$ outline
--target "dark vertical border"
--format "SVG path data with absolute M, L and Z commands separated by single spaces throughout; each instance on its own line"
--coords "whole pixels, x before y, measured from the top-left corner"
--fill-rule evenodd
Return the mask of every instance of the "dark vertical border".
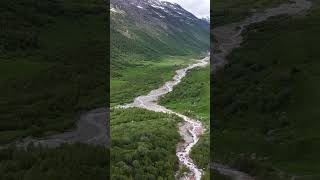
M 214 47 L 213 41 L 214 43 L 213 31 L 214 25 L 213 8 L 214 4 L 213 0 L 210 0 L 210 179 L 213 179 L 213 167 L 214 155 L 213 148 L 214 150 L 213 143 L 214 139 L 213 134 L 214 128 L 214 113 L 213 100 L 214 99 L 213 92 L 213 86 L 214 88 L 213 81 L 213 77 L 212 79 L 213 73 L 213 65 L 214 61 L 213 57 Z
M 108 152 L 107 156 L 108 162 L 107 167 L 109 168 L 107 171 L 108 174 L 107 175 L 108 179 L 111 179 L 111 171 L 110 152 L 111 148 L 110 143 L 110 120 L 110 77 L 111 79 L 110 72 L 110 67 L 111 60 L 110 56 L 111 52 L 110 47 L 110 0 L 104 0 L 104 1 L 106 5 L 106 26 L 105 26 L 107 34 L 106 33 L 107 37 L 106 48 L 107 46 L 106 53 L 107 53 L 106 60 L 106 72 L 107 70 L 106 79 L 107 87 L 106 91 L 107 95 L 106 105 L 107 109 L 107 126 L 108 138 L 108 142 L 107 146 Z

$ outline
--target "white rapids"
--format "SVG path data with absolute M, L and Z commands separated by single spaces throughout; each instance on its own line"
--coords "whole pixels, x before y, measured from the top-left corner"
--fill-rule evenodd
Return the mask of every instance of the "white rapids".
M 158 104 L 157 100 L 162 96 L 172 91 L 174 86 L 180 83 L 181 81 L 186 75 L 188 71 L 197 67 L 203 67 L 207 66 L 210 62 L 210 57 L 208 56 L 200 60 L 198 60 L 193 64 L 191 64 L 187 67 L 176 71 L 176 74 L 171 81 L 166 82 L 164 85 L 157 89 L 150 91 L 148 95 L 140 96 L 135 98 L 133 103 L 128 104 L 116 107 L 119 108 L 132 108 L 134 107 L 146 109 L 151 111 L 160 112 L 171 114 L 174 114 L 180 117 L 184 120 L 184 125 L 179 127 L 179 132 L 182 137 L 184 142 L 178 145 L 176 153 L 177 156 L 181 165 L 185 165 L 189 169 L 192 174 L 187 175 L 187 177 L 183 177 L 183 179 L 192 180 L 200 180 L 203 174 L 202 170 L 198 168 L 190 157 L 190 153 L 193 146 L 198 142 L 199 138 L 204 132 L 205 130 L 202 123 L 198 120 L 193 119 L 184 115 L 173 111 L 162 106 Z

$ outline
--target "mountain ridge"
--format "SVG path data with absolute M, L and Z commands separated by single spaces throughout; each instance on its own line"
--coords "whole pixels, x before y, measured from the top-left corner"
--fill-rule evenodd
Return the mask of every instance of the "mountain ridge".
M 195 15 L 182 8 L 179 4 L 156 0 L 111 0 L 110 4 L 111 24 L 111 53 L 116 54 L 120 52 L 120 54 L 131 52 L 137 54 L 152 55 L 182 55 L 198 53 L 209 50 L 210 41 L 209 31 L 210 27 L 208 22 L 202 19 L 198 19 Z M 128 48 L 129 44 L 136 47 Z

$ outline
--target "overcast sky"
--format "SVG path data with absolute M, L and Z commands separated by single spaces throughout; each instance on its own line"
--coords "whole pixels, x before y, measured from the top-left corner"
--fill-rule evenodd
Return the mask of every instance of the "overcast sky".
M 206 17 L 210 16 L 210 0 L 162 0 L 165 1 L 177 3 L 183 7 L 185 9 L 189 11 L 195 15 L 200 18 L 202 17 Z

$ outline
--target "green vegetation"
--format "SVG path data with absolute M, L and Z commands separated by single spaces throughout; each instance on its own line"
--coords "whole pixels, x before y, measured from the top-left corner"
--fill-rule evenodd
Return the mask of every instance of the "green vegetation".
M 174 179 L 174 175 L 178 167 L 178 160 L 176 156 L 176 146 L 180 138 L 180 136 L 177 131 L 177 123 L 182 120 L 175 116 L 169 115 L 162 113 L 157 113 L 135 108 L 131 109 L 123 110 L 111 110 L 111 153 L 111 178 L 115 180 L 122 179 Z
M 106 106 L 107 94 L 107 87 L 106 80 L 108 69 L 106 45 L 108 41 L 105 12 L 105 2 L 98 0 L 67 0 L 63 1 L 49 0 L 36 1 L 32 0 L 1 0 L 0 5 L 0 118 L 0 144 L 5 144 L 26 136 L 40 136 L 63 131 L 73 126 L 80 112 L 98 107 Z M 45 179 L 52 180 L 72 180 L 109 179 L 109 153 L 107 147 L 79 144 L 63 145 L 57 148 L 34 147 L 30 146 L 25 150 L 12 147 L 0 150 L 0 180 L 41 180 Z
M 228 57 L 231 62 L 214 76 L 213 80 L 215 97 L 213 103 L 215 117 L 213 135 L 213 143 L 215 160 L 228 164 L 254 175 L 262 179 L 273 179 L 282 171 L 290 175 L 319 175 L 320 170 L 319 159 L 320 144 L 319 123 L 320 114 L 318 110 L 320 105 L 319 69 L 320 65 L 318 60 L 320 56 L 318 48 L 320 27 L 320 7 L 318 2 L 313 1 L 313 9 L 304 17 L 288 17 L 284 16 L 272 18 L 263 23 L 255 24 L 249 27 L 247 32 L 244 32 L 246 39 L 241 48 L 237 49 Z
M 110 94 L 111 100 L 111 106 L 117 105 L 130 102 L 136 97 L 140 95 L 147 94 L 150 90 L 158 88 L 162 84 L 167 81 L 172 79 L 175 74 L 175 70 L 179 69 L 187 65 L 192 62 L 193 58 L 192 56 L 183 56 L 179 57 L 175 56 L 171 56 L 162 58 L 158 58 L 155 60 L 146 59 L 144 56 L 135 56 L 131 55 L 130 57 L 125 57 L 131 60 L 123 63 L 125 64 L 119 67 L 112 66 L 114 67 L 111 71 L 116 78 L 111 79 Z
M 205 133 L 201 138 L 198 143 L 193 149 L 191 155 L 196 164 L 200 167 L 205 169 L 205 175 L 204 179 L 210 179 L 210 170 L 209 166 L 210 152 L 210 137 L 209 139 L 210 131 L 210 80 L 210 67 L 209 67 L 195 69 L 190 71 L 184 79 L 182 79 L 182 82 L 176 86 L 173 91 L 164 96 L 160 100 L 160 104 L 164 105 L 170 109 L 198 119 L 202 121 L 207 129 Z
M 160 104 L 164 105 L 170 109 L 175 110 L 173 111 L 181 112 L 187 115 L 194 117 L 198 119 L 202 119 L 208 126 L 209 124 L 210 108 L 209 103 L 210 105 L 210 67 L 208 66 L 204 68 L 199 68 L 189 71 L 186 77 L 182 79 L 181 83 L 174 87 L 173 91 L 160 98 Z
M 64 1 L 46 0 L 39 1 L 29 0 L 1 0 L 0 5 L 0 24 L 1 28 L 0 35 L 0 103 L 0 144 L 8 143 L 17 138 L 31 135 L 36 136 L 63 131 L 73 126 L 79 112 L 106 105 L 107 95 L 107 86 L 106 81 L 108 66 L 107 60 L 108 54 L 106 47 L 108 41 L 105 12 L 105 2 L 97 0 L 82 1 L 68 0 Z
M 119 12 L 111 12 L 111 62 L 110 105 L 113 106 L 130 102 L 136 97 L 147 93 L 151 90 L 157 88 L 165 82 L 172 79 L 176 70 L 186 66 L 191 63 L 194 59 L 199 59 L 209 48 L 209 25 L 201 21 L 193 25 L 186 23 L 175 17 L 166 18 L 163 20 L 156 19 L 148 14 L 132 12 L 134 7 L 131 8 L 128 4 L 123 4 L 124 7 L 128 5 L 127 11 L 120 13 L 121 10 L 116 8 Z M 174 176 L 178 169 L 178 160 L 176 156 L 176 146 L 181 138 L 178 132 L 177 125 L 180 119 L 174 116 L 161 113 L 156 113 L 139 109 L 132 109 L 120 110 L 118 109 L 111 112 L 111 132 L 112 137 L 111 152 L 111 169 L 112 179 L 175 179 Z
M 181 169 L 180 167 L 176 174 L 176 179 L 183 178 L 187 172 L 188 174 L 190 171 L 187 166 L 183 165 L 182 165 Z
M 172 16 L 172 20 L 162 22 L 167 26 L 167 28 L 163 28 L 156 22 L 146 15 L 144 16 L 134 15 L 130 16 L 130 10 L 128 10 L 127 14 L 123 15 L 115 13 L 111 13 L 110 31 L 111 37 L 111 44 L 112 71 L 115 65 L 123 64 L 124 55 L 141 55 L 146 57 L 150 60 L 159 57 L 170 55 L 172 56 L 196 54 L 207 51 L 209 48 L 210 43 L 209 38 L 210 37 L 209 30 L 209 25 L 205 26 L 202 24 L 198 24 L 190 25 L 186 23 L 181 23 Z M 150 23 L 141 23 L 141 18 L 146 21 L 150 21 Z M 132 62 L 134 60 L 126 59 Z M 184 28 L 184 32 L 180 30 Z
M 210 43 L 209 38 L 209 26 L 204 29 L 203 25 L 198 25 L 191 26 L 185 23 L 180 23 L 176 20 L 161 23 L 166 25 L 167 29 L 160 26 L 146 15 L 139 18 L 146 18 L 145 21 L 151 23 L 145 23 L 141 24 L 141 19 L 137 19 L 136 15 L 130 15 L 130 9 L 127 14 L 111 13 L 111 19 L 110 28 L 111 40 L 110 44 L 111 52 L 111 106 L 127 103 L 133 100 L 134 97 L 145 94 L 151 90 L 156 88 L 173 77 L 176 70 L 190 63 L 193 58 L 197 59 L 201 53 L 206 52 L 209 48 Z M 184 32 L 179 30 L 184 28 Z
M 112 59 L 111 70 L 110 101 L 111 106 L 113 106 L 130 102 L 134 99 L 134 97 L 148 93 L 150 90 L 158 88 L 160 85 L 169 80 L 175 75 L 175 70 L 180 69 L 186 66 L 191 63 L 194 59 L 198 59 L 204 55 L 201 53 L 195 55 L 171 56 L 167 55 L 157 56 L 156 54 L 152 55 L 147 54 L 138 54 L 131 53 L 127 54 L 118 55 Z
M 93 179 L 98 180 L 102 180 L 109 179 L 109 163 L 107 154 L 109 153 L 105 147 L 84 145 L 82 144 L 75 144 L 73 145 L 64 145 L 55 149 L 50 149 L 30 146 L 27 150 L 10 149 L 0 150 L 0 157 L 1 161 L 0 166 L 0 179 L 5 180 L 45 180 L 43 179 L 52 180 L 89 180 Z
M 211 13 L 211 19 L 213 19 L 213 23 L 216 25 L 221 25 L 242 20 L 247 17 L 248 17 L 253 13 L 256 11 L 261 11 L 268 8 L 279 5 L 279 4 L 284 3 L 288 3 L 291 1 L 287 0 L 215 0 L 213 3 L 213 9 Z

